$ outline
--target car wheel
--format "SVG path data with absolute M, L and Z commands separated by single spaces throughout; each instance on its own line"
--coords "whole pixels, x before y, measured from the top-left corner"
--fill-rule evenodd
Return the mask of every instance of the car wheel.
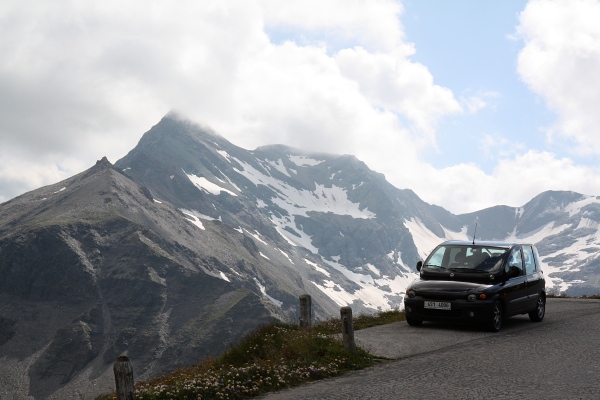
M 543 319 L 545 315 L 545 298 L 543 295 L 539 295 L 536 307 L 533 311 L 529 312 L 529 317 L 531 321 L 537 322 L 541 322 Z
M 419 326 L 421 325 L 423 321 L 421 320 L 409 317 L 408 318 L 407 316 L 406 321 L 410 326 Z
M 492 332 L 497 332 L 501 330 L 503 319 L 503 309 L 501 301 L 496 301 L 493 306 L 489 321 L 487 325 L 488 330 Z

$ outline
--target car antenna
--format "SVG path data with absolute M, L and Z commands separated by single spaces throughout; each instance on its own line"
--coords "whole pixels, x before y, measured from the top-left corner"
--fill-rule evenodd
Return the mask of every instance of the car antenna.
M 477 222 L 475 228 L 474 232 L 472 244 L 475 245 L 475 238 L 477 226 Z

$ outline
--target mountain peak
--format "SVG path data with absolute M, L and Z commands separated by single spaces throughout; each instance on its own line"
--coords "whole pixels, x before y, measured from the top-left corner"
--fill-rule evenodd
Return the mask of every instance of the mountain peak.
M 94 168 L 102 168 L 100 169 L 112 168 L 113 166 L 113 164 L 108 160 L 106 156 L 105 156 L 96 162 Z
M 104 156 L 104 157 L 97 161 L 94 166 L 85 171 L 81 174 L 80 174 L 82 179 L 85 179 L 91 176 L 100 172 L 103 172 L 107 170 L 114 169 L 113 164 L 108 160 L 106 156 Z

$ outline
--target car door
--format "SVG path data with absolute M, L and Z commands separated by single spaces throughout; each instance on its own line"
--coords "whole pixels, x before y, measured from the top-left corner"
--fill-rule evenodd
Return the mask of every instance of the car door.
M 517 314 L 527 310 L 528 304 L 527 282 L 524 268 L 522 252 L 520 246 L 516 246 L 512 251 L 508 258 L 505 268 L 505 272 L 510 275 L 506 282 L 502 291 L 505 302 L 505 306 L 507 307 L 506 314 L 511 315 Z
M 539 260 L 534 255 L 535 250 L 532 246 L 528 245 L 526 246 L 522 246 L 523 254 L 523 259 L 525 267 L 527 291 L 528 297 L 528 310 L 532 310 L 536 308 L 538 298 L 540 294 L 544 289 L 545 283 L 544 278 L 539 265 Z

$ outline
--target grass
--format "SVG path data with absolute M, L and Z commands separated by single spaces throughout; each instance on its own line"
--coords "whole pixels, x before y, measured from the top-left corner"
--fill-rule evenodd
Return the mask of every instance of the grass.
M 169 374 L 136 384 L 135 395 L 137 400 L 190 399 L 244 399 L 311 381 L 339 375 L 349 371 L 361 369 L 374 365 L 379 359 L 358 347 L 356 354 L 351 354 L 345 351 L 342 341 L 336 334 L 341 332 L 341 320 L 337 318 L 318 323 L 310 329 L 300 329 L 297 325 L 274 323 L 262 327 L 250 334 L 218 358 L 206 360 L 196 365 L 180 369 Z M 404 313 L 399 311 L 388 311 L 373 315 L 361 315 L 353 319 L 354 330 L 357 330 L 404 320 Z M 117 398 L 113 393 L 96 397 L 96 400 L 111 400 Z

